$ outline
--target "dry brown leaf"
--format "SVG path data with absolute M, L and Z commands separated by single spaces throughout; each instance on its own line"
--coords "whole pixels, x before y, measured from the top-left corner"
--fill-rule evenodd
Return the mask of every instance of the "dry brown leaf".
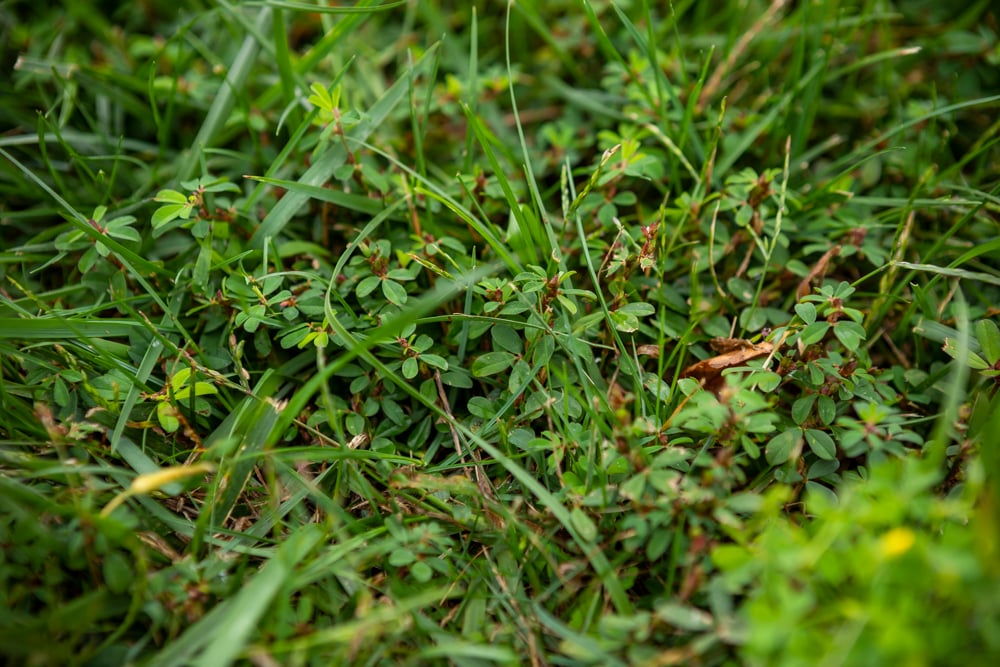
M 722 337 L 717 337 L 709 340 L 709 346 L 720 355 L 726 353 L 735 351 L 752 349 L 756 344 L 746 339 Z
M 716 356 L 700 361 L 689 366 L 682 371 L 680 378 L 693 378 L 699 380 L 704 387 L 718 396 L 721 389 L 724 385 L 722 374 L 725 369 L 743 366 L 750 360 L 766 356 L 772 353 L 775 345 L 766 341 L 757 344 L 741 339 L 729 339 L 721 338 L 712 340 L 713 349 L 726 348 L 731 350 Z

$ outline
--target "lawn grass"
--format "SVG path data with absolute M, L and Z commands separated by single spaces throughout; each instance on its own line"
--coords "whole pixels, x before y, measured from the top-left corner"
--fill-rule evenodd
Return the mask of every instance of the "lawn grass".
M 1000 398 L 1000 143 L 1000 32 L 992 3 L 868 2 L 371 2 L 335 7 L 294 2 L 3 5 L 0 167 L 0 654 L 14 665 L 606 665 L 995 664 L 1000 657 Z

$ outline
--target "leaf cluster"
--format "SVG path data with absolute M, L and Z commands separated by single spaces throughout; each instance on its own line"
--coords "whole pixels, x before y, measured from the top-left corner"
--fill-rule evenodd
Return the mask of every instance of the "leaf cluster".
M 963 11 L 919 3 L 722 3 L 576 2 L 516 2 L 497 14 L 435 2 L 322 7 L 293 2 L 203 7 L 200 3 L 75 7 L 54 34 L 48 9 L 0 8 L 21 53 L 2 113 L 16 130 L 0 138 L 3 249 L 0 253 L 0 593 L 0 644 L 13 660 L 34 664 L 427 663 L 693 664 L 916 663 L 1000 655 L 996 552 L 1000 353 L 997 217 L 997 17 L 985 2 Z

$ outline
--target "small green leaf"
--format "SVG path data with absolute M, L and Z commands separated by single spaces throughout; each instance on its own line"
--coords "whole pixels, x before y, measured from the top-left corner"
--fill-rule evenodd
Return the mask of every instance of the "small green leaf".
M 613 324 L 616 330 L 625 333 L 631 333 L 636 331 L 639 327 L 639 321 L 635 316 L 626 312 L 616 311 L 611 311 L 610 316 Z
M 673 602 L 667 602 L 656 607 L 656 615 L 664 622 L 680 629 L 695 632 L 705 631 L 711 629 L 713 625 L 712 616 L 706 612 L 697 608 Z
M 381 402 L 380 406 L 383 413 L 392 421 L 396 424 L 401 425 L 405 424 L 407 421 L 407 414 L 397 402 L 389 398 L 384 398 Z
M 816 308 L 814 304 L 806 302 L 795 304 L 794 310 L 800 318 L 807 325 L 813 324 L 816 319 Z
M 512 367 L 508 381 L 508 389 L 512 394 L 523 391 L 530 381 L 532 377 L 530 365 L 522 359 L 517 359 Z
M 414 579 L 421 583 L 426 583 L 433 577 L 433 569 L 424 561 L 419 561 L 414 563 L 410 569 L 410 573 Z
M 170 381 L 171 388 L 173 392 L 177 392 L 187 384 L 190 379 L 191 373 L 191 369 L 188 367 L 182 367 L 172 374 Z
M 78 265 L 82 273 L 87 273 L 95 266 L 100 256 L 99 252 L 97 250 L 97 246 L 104 244 L 95 244 L 95 246 L 88 250 L 81 258 Z
M 820 342 L 825 336 L 830 327 L 830 323 L 825 321 L 819 321 L 806 326 L 800 333 L 799 338 L 803 345 L 811 345 Z
M 192 208 L 186 205 L 177 205 L 171 204 L 157 209 L 153 214 L 151 218 L 151 223 L 154 230 L 154 238 L 170 230 L 164 226 L 171 222 L 178 219 L 183 220 L 189 218 Z
M 121 552 L 114 552 L 105 557 L 102 568 L 104 580 L 108 588 L 111 592 L 120 594 L 126 592 L 134 580 L 133 565 Z
M 165 189 L 158 192 L 154 199 L 154 201 L 161 203 L 176 204 L 187 204 L 188 200 L 187 196 L 180 192 L 170 189 Z
M 816 394 L 808 394 L 799 398 L 792 404 L 791 413 L 793 421 L 798 425 L 802 425 L 806 420 L 811 412 L 816 399 Z
M 359 282 L 355 291 L 359 298 L 363 298 L 367 296 L 377 288 L 381 280 L 378 276 L 368 276 Z
M 391 279 L 405 282 L 413 279 L 413 275 L 409 269 L 392 269 L 387 272 L 386 276 Z
M 66 384 L 62 377 L 57 376 L 54 383 L 53 390 L 53 396 L 57 404 L 64 408 L 69 403 L 70 397 L 68 389 Z
M 866 333 L 865 328 L 855 322 L 849 321 L 840 321 L 834 327 L 834 334 L 847 349 L 852 352 L 857 350 L 866 337 Z
M 510 326 L 505 324 L 496 324 L 491 329 L 491 335 L 495 348 L 499 348 L 518 355 L 523 354 L 523 341 L 522 336 L 517 333 L 517 331 Z
M 977 322 L 975 326 L 976 337 L 980 345 L 986 362 L 991 366 L 995 365 L 1000 359 L 1000 327 L 992 320 L 984 319 Z
M 215 193 L 220 192 L 224 192 L 241 193 L 239 186 L 225 179 L 219 179 L 208 183 L 201 184 L 201 186 L 205 192 Z M 190 188 L 193 190 L 198 188 Z
M 395 305 L 404 305 L 407 300 L 407 296 L 405 288 L 399 283 L 388 279 L 382 280 L 382 290 L 383 294 L 388 301 Z
M 449 366 L 447 360 L 439 355 L 427 353 L 429 354 L 421 354 L 419 358 L 422 362 L 430 366 L 438 369 L 444 371 L 448 370 Z
M 474 386 L 469 372 L 464 369 L 451 369 L 441 374 L 442 383 L 446 385 L 461 388 L 470 388 Z
M 433 346 L 434 342 L 432 338 L 425 334 L 420 334 L 410 347 L 421 353 L 427 351 Z
M 659 400 L 663 402 L 669 401 L 670 395 L 670 384 L 654 373 L 643 373 L 643 385 L 649 392 Z
M 557 294 L 557 300 L 570 315 L 575 315 L 578 310 L 576 304 L 569 298 L 562 294 Z
M 728 280 L 726 284 L 729 293 L 744 303 L 748 303 L 752 301 L 755 290 L 753 285 L 747 281 L 740 278 L 733 277 Z
M 489 419 L 493 417 L 495 413 L 495 409 L 492 403 L 487 399 L 481 396 L 475 396 L 470 398 L 467 404 L 467 408 L 470 414 L 481 419 Z
M 169 403 L 165 401 L 161 401 L 157 407 L 157 418 L 161 426 L 166 432 L 171 433 L 176 432 L 180 425 L 175 408 Z
M 744 450 L 751 459 L 758 459 L 760 456 L 760 448 L 751 438 L 746 435 L 742 435 L 740 441 Z
M 58 236 L 55 241 L 55 246 L 57 250 L 64 251 L 73 250 L 86 245 L 85 235 L 82 231 L 74 229 L 63 233 Z
M 767 313 L 765 309 L 760 307 L 751 305 L 740 312 L 739 321 L 741 327 L 748 330 L 755 331 L 764 327 L 767 322 Z
M 835 459 L 831 460 L 819 460 L 815 462 L 810 466 L 806 475 L 807 479 L 818 479 L 836 472 L 839 468 L 839 461 Z
M 836 455 L 836 446 L 831 436 L 825 432 L 813 429 L 807 429 L 805 432 L 805 438 L 811 450 L 820 458 L 826 460 L 833 460 Z
M 323 85 L 318 82 L 314 82 L 309 86 L 313 94 L 308 97 L 308 101 L 315 106 L 323 110 L 330 112 L 334 111 L 334 105 L 330 93 Z
M 554 353 L 555 347 L 555 342 L 553 337 L 549 335 L 543 335 L 535 341 L 532 353 L 532 361 L 535 365 L 542 366 L 547 364 Z
M 801 431 L 798 429 L 789 429 L 771 439 L 765 447 L 765 458 L 770 465 L 774 466 L 778 466 L 783 464 L 790 459 L 792 453 L 801 443 Z
M 806 496 L 811 500 L 816 496 L 820 496 L 824 497 L 826 502 L 833 506 L 837 504 L 839 500 L 836 494 L 833 490 L 826 486 L 817 482 L 811 481 L 807 481 L 806 486 Z
M 825 425 L 831 424 L 836 416 L 836 402 L 829 396 L 822 395 L 818 397 L 817 404 L 817 411 L 821 422 Z
M 116 218 L 107 222 L 106 227 L 108 235 L 117 239 L 131 241 L 140 241 L 141 237 L 138 231 L 130 226 L 137 220 L 134 216 L 125 216 Z
M 754 370 L 751 375 L 752 379 L 756 384 L 758 389 L 763 392 L 769 393 L 774 391 L 780 385 L 782 378 L 778 373 L 766 370 Z
M 205 290 L 208 283 L 212 256 L 212 247 L 210 242 L 201 244 L 193 273 L 193 283 L 202 290 Z
M 345 425 L 348 431 L 352 435 L 359 435 L 364 433 L 366 424 L 364 416 L 357 412 L 352 412 L 345 417 Z
M 511 367 L 516 359 L 516 356 L 506 351 L 495 351 L 485 353 L 476 359 L 472 364 L 471 368 L 472 372 L 475 377 L 483 377 L 495 374 L 503 371 Z
M 628 313 L 637 317 L 642 317 L 649 316 L 655 313 L 655 307 L 651 304 L 643 302 L 632 302 L 624 305 L 617 309 L 617 312 L 621 312 Z
M 195 396 L 199 396 L 213 394 L 217 394 L 218 390 L 213 384 L 206 382 L 196 382 L 193 387 L 193 392 Z M 174 394 L 175 399 L 180 401 L 188 399 L 192 392 L 192 387 L 188 386 L 181 389 Z
M 388 560 L 389 564 L 396 567 L 399 567 L 408 565 L 416 560 L 416 555 L 409 549 L 404 547 L 402 548 L 397 548 L 390 553 Z
M 983 371 L 990 369 L 991 365 L 979 355 L 969 351 L 967 358 L 967 365 L 974 370 Z

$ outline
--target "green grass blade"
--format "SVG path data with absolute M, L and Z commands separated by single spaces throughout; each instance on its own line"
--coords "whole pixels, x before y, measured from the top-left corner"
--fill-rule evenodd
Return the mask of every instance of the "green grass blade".
M 0 317 L 0 339 L 40 340 L 57 341 L 97 338 L 115 338 L 126 337 L 144 328 L 141 323 L 128 320 L 84 320 L 72 318 L 42 317 L 33 319 Z
M 199 175 L 201 161 L 205 150 L 211 146 L 228 120 L 237 100 L 243 93 L 260 49 L 259 34 L 266 33 L 272 19 L 272 9 L 265 7 L 259 13 L 254 26 L 256 34 L 249 34 L 244 39 L 227 70 L 226 77 L 226 85 L 222 86 L 215 97 L 194 141 L 178 170 L 178 180 L 187 180 Z
M 437 46 L 428 50 L 412 69 L 406 72 L 405 76 L 400 76 L 393 84 L 372 106 L 367 112 L 364 119 L 349 133 L 348 140 L 363 141 L 380 125 L 400 102 L 405 99 L 411 77 L 419 76 L 427 67 Z M 268 214 L 254 233 L 250 243 L 256 247 L 262 247 L 266 240 L 276 237 L 308 198 L 304 192 L 292 192 L 287 196 L 283 197 Z M 334 145 L 321 156 L 303 175 L 298 181 L 304 185 L 317 187 L 327 182 L 335 169 L 346 162 L 347 156 L 342 145 Z
M 152 667 L 181 667 L 187 665 L 202 665 L 214 667 L 232 664 L 247 648 L 258 621 L 267 611 L 275 595 L 289 584 L 296 567 L 323 539 L 324 533 L 317 525 L 306 525 L 288 536 L 266 565 L 233 597 L 220 604 L 185 631 L 183 635 L 148 663 Z

